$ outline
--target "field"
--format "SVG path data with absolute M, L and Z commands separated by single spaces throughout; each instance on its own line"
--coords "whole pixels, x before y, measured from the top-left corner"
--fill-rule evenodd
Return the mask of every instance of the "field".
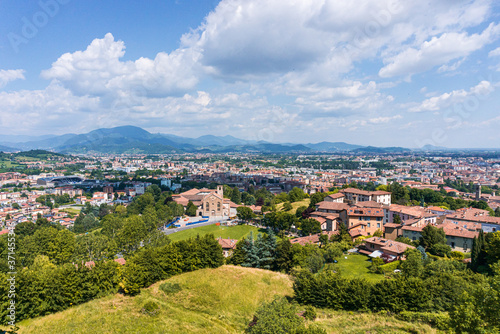
M 305 206 L 308 207 L 310 203 L 310 199 L 308 198 L 306 198 L 301 201 L 291 203 L 293 209 L 289 211 L 286 212 L 290 213 L 295 214 L 297 208 L 301 206 Z M 276 205 L 276 207 L 277 211 L 281 211 L 282 207 L 283 207 L 284 203 L 280 203 Z
M 381 274 L 377 274 L 370 272 L 368 268 L 371 264 L 370 259 L 368 256 L 357 254 L 350 254 L 352 255 L 343 256 L 338 259 L 338 263 L 336 265 L 340 268 L 340 272 L 343 276 L 351 278 L 364 278 L 369 281 L 377 281 L 385 277 Z M 344 258 L 347 257 L 347 259 Z
M 143 334 L 154 333 L 242 333 L 251 320 L 256 309 L 261 302 L 270 300 L 275 296 L 293 296 L 292 282 L 287 275 L 258 269 L 229 266 L 224 266 L 217 269 L 206 269 L 175 276 L 165 282 L 178 283 L 181 287 L 181 291 L 167 294 L 158 288 L 163 282 L 157 283 L 142 291 L 137 297 L 128 297 L 118 294 L 95 300 L 52 315 L 19 322 L 19 334 L 34 333 L 38 334 L 67 333 L 139 333 Z M 332 333 L 438 333 L 427 325 L 409 323 L 397 320 L 393 317 L 381 314 L 343 312 L 328 310 L 318 310 L 317 324 Z M 160 307 L 160 314 L 154 317 L 141 313 L 142 306 L 148 301 L 155 301 Z
M 214 224 L 181 231 L 170 234 L 169 237 L 172 241 L 176 241 L 188 239 L 191 237 L 195 237 L 199 234 L 201 236 L 208 234 L 212 234 L 216 237 L 235 239 L 239 240 L 248 235 L 252 230 L 255 235 L 261 231 L 256 227 L 248 225 L 239 225 L 227 227 L 228 226 L 217 226 Z

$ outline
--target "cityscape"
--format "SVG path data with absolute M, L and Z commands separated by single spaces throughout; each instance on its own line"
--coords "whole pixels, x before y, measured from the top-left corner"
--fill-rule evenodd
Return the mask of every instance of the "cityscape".
M 500 6 L 492 0 L 443 1 L 412 3 L 396 0 L 350 2 L 342 0 L 307 1 L 211 0 L 134 2 L 43 0 L 24 5 L 7 1 L 0 3 L 0 322 L 0 333 L 249 333 L 253 334 L 308 333 L 500 333 L 500 148 L 499 115 Z

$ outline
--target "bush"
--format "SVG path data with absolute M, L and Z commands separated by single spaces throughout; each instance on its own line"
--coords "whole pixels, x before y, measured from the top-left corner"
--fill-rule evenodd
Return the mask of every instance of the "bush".
M 316 309 L 312 306 L 306 306 L 305 310 L 303 314 L 303 315 L 305 319 L 310 321 L 314 321 L 317 317 Z
M 159 306 L 156 302 L 152 301 L 147 301 L 143 306 L 141 310 L 142 313 L 150 316 L 154 316 L 158 315 L 160 311 L 160 307 Z
M 164 293 L 169 294 L 174 294 L 181 291 L 182 289 L 182 287 L 177 283 L 173 283 L 165 282 L 159 286 L 159 289 L 163 291 Z
M 372 263 L 370 267 L 370 271 L 375 272 L 373 273 L 379 272 L 379 267 L 383 265 L 384 265 L 384 261 L 380 258 L 374 258 L 370 261 L 372 261 Z
M 394 270 L 398 269 L 400 264 L 400 261 L 398 260 L 379 266 L 378 271 L 378 272 L 382 273 L 387 272 L 394 272 Z
M 464 254 L 458 251 L 452 251 L 451 253 L 451 257 L 458 260 L 463 260 L 465 256 L 464 255 Z
M 426 323 L 438 329 L 442 330 L 446 330 L 450 328 L 450 318 L 448 313 L 442 313 L 420 312 L 416 312 L 404 311 L 397 315 L 400 320 L 417 323 Z

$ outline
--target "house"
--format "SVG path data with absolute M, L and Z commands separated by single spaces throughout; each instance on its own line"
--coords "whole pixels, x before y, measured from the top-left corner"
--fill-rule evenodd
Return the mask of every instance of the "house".
M 344 194 L 339 192 L 339 193 L 329 195 L 324 198 L 324 201 L 329 202 L 333 202 L 344 203 L 345 196 Z
M 485 233 L 500 231 L 500 217 L 495 217 L 489 216 L 489 212 L 485 210 L 478 209 L 472 208 L 463 208 L 458 210 L 453 214 L 447 215 L 446 218 L 452 221 L 458 223 L 456 224 L 467 222 L 473 223 L 477 223 L 481 224 L 481 228 Z
M 442 228 L 445 234 L 447 244 L 455 251 L 466 252 L 472 248 L 473 239 L 478 236 L 482 224 L 461 222 L 461 223 L 452 220 L 446 219 L 441 223 L 434 226 L 437 228 Z M 422 231 L 427 224 L 423 224 L 419 225 L 415 225 L 411 226 L 407 225 L 401 228 L 403 237 L 411 238 L 409 239 L 416 240 L 420 239 Z
M 328 237 L 329 241 L 331 237 L 338 234 L 338 231 L 328 231 L 330 232 L 322 233 L 314 234 L 307 236 L 297 238 L 293 239 L 290 240 L 291 244 L 299 244 L 303 246 L 307 244 L 313 244 L 318 245 L 320 244 L 319 237 L 321 234 L 325 234 L 329 236 Z
M 365 231 L 366 235 L 372 235 L 378 230 L 383 231 L 383 221 L 384 213 L 382 208 L 352 207 L 346 210 L 347 224 L 348 229 L 351 230 L 351 229 Z
M 367 191 L 354 188 L 347 188 L 339 191 L 345 195 L 345 201 L 355 204 L 359 202 L 368 201 L 372 201 L 383 204 L 387 205 L 391 205 L 391 193 L 384 191 Z
M 416 206 L 406 206 L 402 205 L 392 204 L 392 205 L 384 207 L 384 224 L 390 223 L 394 223 L 394 217 L 399 216 L 401 222 L 405 223 L 404 222 L 408 220 L 419 219 L 424 219 L 426 224 L 435 224 L 439 215 L 431 212 L 422 207 Z
M 402 259 L 405 251 L 409 248 L 414 249 L 415 247 L 407 244 L 391 240 L 386 239 L 379 237 L 372 237 L 364 240 L 364 246 L 360 247 L 359 252 L 363 254 L 370 255 L 377 251 L 381 254 L 379 256 L 387 260 L 386 262 Z
M 219 238 L 217 239 L 222 248 L 223 254 L 224 257 L 228 257 L 232 255 L 233 251 L 236 249 L 236 245 L 238 241 L 239 240 L 233 239 L 225 239 Z

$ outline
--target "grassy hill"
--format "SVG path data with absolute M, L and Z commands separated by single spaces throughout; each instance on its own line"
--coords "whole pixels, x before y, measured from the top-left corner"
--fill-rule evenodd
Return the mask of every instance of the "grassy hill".
M 251 319 L 260 302 L 271 300 L 275 295 L 286 296 L 293 296 L 292 283 L 287 275 L 258 269 L 229 266 L 224 266 L 216 269 L 205 269 L 176 276 L 166 281 L 157 283 L 142 291 L 140 295 L 133 297 L 128 297 L 118 294 L 95 300 L 52 315 L 20 322 L 20 334 L 33 333 L 39 334 L 96 333 L 242 333 Z M 386 315 L 319 310 L 317 323 L 331 333 L 438 333 L 427 325 L 407 323 Z M 158 316 L 154 317 L 142 313 L 141 309 L 147 301 L 154 301 L 159 305 L 161 310 Z M 166 294 L 159 287 L 165 282 L 169 284 L 179 283 L 181 291 Z
M 305 206 L 308 207 L 310 203 L 310 198 L 305 198 L 303 200 L 291 203 L 292 205 L 292 210 L 287 211 L 288 213 L 295 214 L 297 208 L 301 206 Z M 277 211 L 281 211 L 283 207 L 284 203 L 280 203 L 276 205 L 276 207 Z
M 212 234 L 216 237 L 235 239 L 239 240 L 244 237 L 248 235 L 252 230 L 255 236 L 260 231 L 257 227 L 248 225 L 224 226 L 216 226 L 214 223 L 213 225 L 209 225 L 181 231 L 170 234 L 169 238 L 173 241 L 185 240 L 198 235 L 202 236 L 206 234 Z

